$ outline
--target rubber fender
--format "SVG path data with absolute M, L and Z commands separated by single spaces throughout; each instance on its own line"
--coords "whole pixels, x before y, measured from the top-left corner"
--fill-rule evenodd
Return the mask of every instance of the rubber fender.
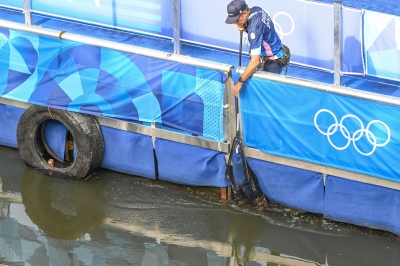
M 17 141 L 20 154 L 22 158 L 28 166 L 40 169 L 46 169 L 56 171 L 77 179 L 85 179 L 95 170 L 100 167 L 104 156 L 104 143 L 102 134 L 99 126 L 94 116 L 32 105 L 22 115 L 18 123 L 17 132 Z M 56 120 L 64 124 L 75 140 L 76 146 L 76 157 L 72 164 L 65 167 L 50 166 L 47 161 L 53 158 L 46 149 L 46 145 L 42 137 L 42 132 L 44 125 L 47 120 Z

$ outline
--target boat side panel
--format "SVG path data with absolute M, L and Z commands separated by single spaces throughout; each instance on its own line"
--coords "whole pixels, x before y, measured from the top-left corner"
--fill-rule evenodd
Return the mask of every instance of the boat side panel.
M 3 104 L 0 104 L 0 145 L 2 145 L 17 148 L 17 142 L 16 133 L 18 122 L 23 113 L 25 109 L 7 105 Z
M 200 186 L 227 187 L 229 183 L 225 176 L 226 169 L 225 158 L 225 153 L 210 150 L 190 145 L 178 143 L 161 139 L 156 139 L 155 144 L 155 149 L 158 163 L 159 179 L 175 183 L 187 185 Z
M 276 203 L 305 211 L 316 213 L 322 213 L 324 208 L 324 184 L 322 174 L 310 171 L 287 166 L 259 160 L 255 159 L 249 158 L 247 160 L 251 168 L 257 176 L 261 189 L 268 199 Z
M 399 223 L 400 211 L 400 191 L 372 185 L 328 175 L 326 178 L 326 189 L 325 200 L 324 217 L 332 220 L 350 223 L 370 228 L 385 230 L 400 235 L 400 227 Z

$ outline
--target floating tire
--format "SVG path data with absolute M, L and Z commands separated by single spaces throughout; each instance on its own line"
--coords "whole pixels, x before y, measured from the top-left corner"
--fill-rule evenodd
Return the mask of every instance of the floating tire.
M 77 179 L 85 179 L 96 169 L 101 165 L 104 154 L 104 144 L 102 134 L 99 126 L 94 116 L 54 109 L 47 108 L 33 105 L 24 112 L 19 121 L 17 131 L 17 141 L 20 154 L 27 165 L 34 168 L 45 169 L 57 171 Z M 59 164 L 52 166 L 48 164 L 48 159 L 54 159 L 45 142 L 43 136 L 44 123 L 49 120 L 55 120 L 62 123 L 72 135 L 75 142 L 76 150 L 76 155 L 72 164 L 67 165 L 63 164 Z

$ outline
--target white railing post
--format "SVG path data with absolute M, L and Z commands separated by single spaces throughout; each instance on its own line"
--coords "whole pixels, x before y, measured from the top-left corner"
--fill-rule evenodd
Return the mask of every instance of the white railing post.
M 334 84 L 338 86 L 342 85 L 341 65 L 342 61 L 341 48 L 341 43 L 342 21 L 342 1 L 340 0 L 335 0 L 334 3 Z
M 27 25 L 32 25 L 31 7 L 31 0 L 24 0 L 24 7 L 25 23 Z
M 174 53 L 176 54 L 181 54 L 181 0 L 173 0 L 173 33 Z

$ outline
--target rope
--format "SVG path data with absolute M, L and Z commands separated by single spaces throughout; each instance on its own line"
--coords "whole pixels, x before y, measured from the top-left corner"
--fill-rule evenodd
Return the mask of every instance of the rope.
M 54 120 L 55 120 L 53 117 L 49 107 L 48 106 L 48 111 L 53 121 Z
M 58 39 L 62 39 L 62 35 L 67 31 L 62 31 L 60 32 L 58 37 L 60 38 Z

